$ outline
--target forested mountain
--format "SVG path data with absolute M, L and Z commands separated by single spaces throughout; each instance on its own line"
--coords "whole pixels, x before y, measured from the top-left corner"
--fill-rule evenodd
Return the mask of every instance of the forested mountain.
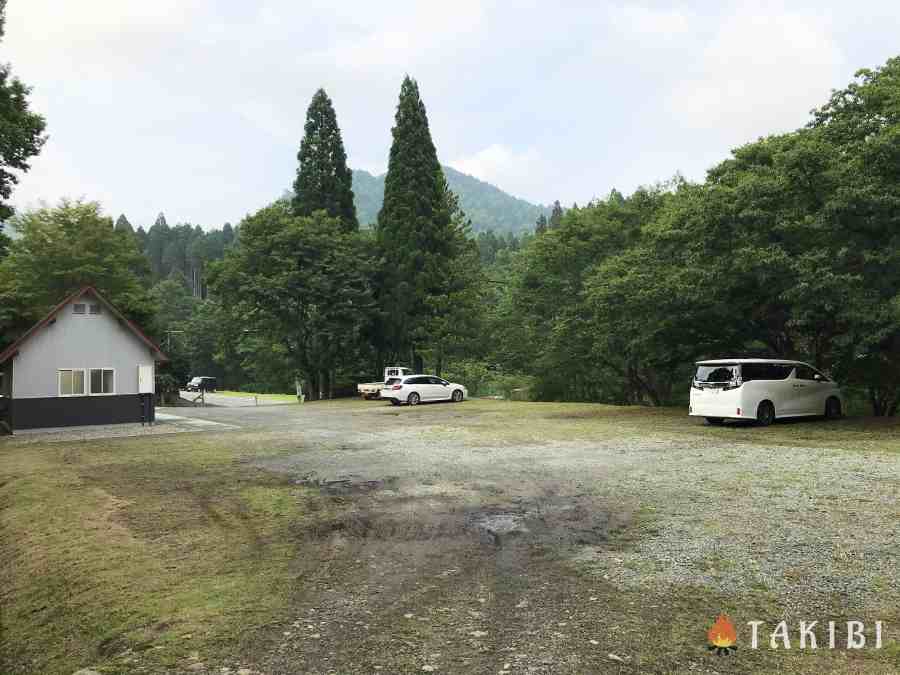
M 139 248 L 149 263 L 149 276 L 146 282 L 153 284 L 169 278 L 174 272 L 183 276 L 194 297 L 206 297 L 205 267 L 208 263 L 222 258 L 226 248 L 232 244 L 235 238 L 235 231 L 228 222 L 221 230 L 204 231 L 199 226 L 188 224 L 169 225 L 161 212 L 153 225 L 146 232 L 142 226 L 135 231 L 124 216 L 119 217 L 115 228 L 133 232 Z
M 540 214 L 550 216 L 550 207 L 534 204 L 512 196 L 490 184 L 445 165 L 443 169 L 445 177 L 452 191 L 458 196 L 461 208 L 470 220 L 474 231 L 519 232 L 531 231 Z M 368 225 L 375 222 L 382 204 L 385 175 L 375 176 L 363 170 L 353 170 L 353 187 L 358 219 L 361 225 Z

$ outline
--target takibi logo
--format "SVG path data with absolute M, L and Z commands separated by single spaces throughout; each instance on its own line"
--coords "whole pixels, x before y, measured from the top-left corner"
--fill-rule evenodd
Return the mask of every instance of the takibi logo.
M 874 630 L 868 632 L 863 621 L 848 621 L 844 624 L 833 621 L 822 622 L 816 621 L 800 621 L 793 645 L 791 631 L 787 621 L 780 621 L 769 635 L 768 646 L 770 650 L 799 648 L 801 650 L 815 650 L 821 646 L 828 649 L 862 649 L 868 647 L 881 650 L 883 642 L 884 622 L 874 621 Z M 737 650 L 737 630 L 727 615 L 721 613 L 707 631 L 709 644 L 708 649 L 720 655 L 727 655 Z M 750 621 L 746 623 L 750 630 L 750 649 L 755 650 L 760 648 L 760 628 L 766 623 L 762 621 Z M 817 627 L 820 631 L 817 640 Z
M 734 626 L 725 614 L 720 614 L 713 625 L 709 629 L 707 633 L 708 639 L 710 644 L 708 648 L 711 651 L 715 651 L 720 655 L 727 655 L 736 650 L 736 642 L 737 638 L 736 631 Z

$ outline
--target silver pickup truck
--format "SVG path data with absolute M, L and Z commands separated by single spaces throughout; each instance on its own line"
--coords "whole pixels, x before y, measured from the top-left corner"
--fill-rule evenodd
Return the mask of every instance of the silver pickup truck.
M 367 400 L 380 398 L 380 392 L 387 380 L 391 378 L 403 377 L 414 373 L 411 368 L 396 366 L 385 367 L 383 381 L 358 384 L 357 389 L 358 393 Z

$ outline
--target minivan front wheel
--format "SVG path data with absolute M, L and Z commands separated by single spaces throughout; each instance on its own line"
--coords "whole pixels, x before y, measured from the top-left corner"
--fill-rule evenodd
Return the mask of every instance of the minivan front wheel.
M 775 419 L 775 410 L 773 404 L 768 401 L 764 401 L 759 404 L 756 417 L 757 423 L 761 426 L 769 426 Z
M 826 401 L 825 414 L 826 419 L 832 420 L 840 418 L 842 414 L 841 404 L 840 400 L 835 397 L 831 397 Z

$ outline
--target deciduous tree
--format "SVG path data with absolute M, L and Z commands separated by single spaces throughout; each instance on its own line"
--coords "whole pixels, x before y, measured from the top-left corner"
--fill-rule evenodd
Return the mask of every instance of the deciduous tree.
M 112 220 L 103 215 L 97 203 L 64 201 L 58 207 L 38 209 L 15 215 L 13 222 L 21 237 L 12 243 L 8 256 L 0 262 L 0 322 L 6 339 L 12 338 L 26 329 L 69 293 L 85 285 L 94 286 L 130 318 L 142 325 L 149 325 L 156 311 L 152 299 L 140 282 L 136 269 L 146 269 L 146 263 L 133 238 L 121 236 L 114 231 Z
M 43 134 L 46 124 L 44 118 L 30 109 L 28 98 L 30 91 L 20 80 L 12 75 L 9 65 L 0 63 L 0 237 L 2 237 L 2 222 L 13 215 L 13 210 L 7 201 L 11 196 L 13 187 L 19 180 L 13 171 L 24 172 L 30 170 L 29 159 L 38 153 L 46 140 Z M 4 29 L 6 0 L 0 0 L 0 38 L 2 38 Z M 0 240 L 0 256 L 4 242 Z

